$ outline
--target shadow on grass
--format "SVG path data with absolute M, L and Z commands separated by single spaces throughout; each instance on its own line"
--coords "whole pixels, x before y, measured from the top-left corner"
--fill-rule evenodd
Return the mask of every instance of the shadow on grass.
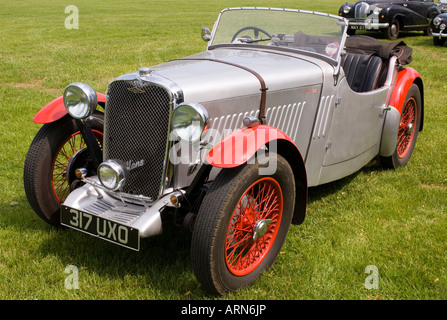
M 110 286 L 123 287 L 127 286 L 124 280 L 129 276 L 138 282 L 138 291 L 146 290 L 147 294 L 141 293 L 137 298 L 157 299 L 161 297 L 170 297 L 176 299 L 210 299 L 217 298 L 201 289 L 200 285 L 195 278 L 191 265 L 190 256 L 191 233 L 181 227 L 168 225 L 163 228 L 163 234 L 142 240 L 140 252 L 136 252 L 71 229 L 58 229 L 48 225 L 33 213 L 27 202 L 26 196 L 18 200 L 18 206 L 12 207 L 8 204 L 2 205 L 1 211 L 15 211 L 0 221 L 21 232 L 32 232 L 46 235 L 37 246 L 37 251 L 43 256 L 52 255 L 58 258 L 63 266 L 74 265 L 81 269 L 83 268 L 101 280 L 116 282 Z M 360 173 L 383 170 L 378 162 L 373 161 L 361 170 L 347 177 L 337 181 L 309 189 L 309 203 L 319 201 L 350 184 Z M 126 287 L 126 291 L 132 289 Z
M 308 193 L 308 203 L 317 202 L 326 197 L 340 190 L 351 183 L 357 177 L 361 174 L 369 174 L 374 171 L 375 172 L 387 171 L 388 169 L 384 168 L 380 163 L 379 159 L 374 159 L 368 164 L 356 172 L 344 178 L 331 182 L 317 186 L 309 188 Z
M 157 299 L 163 297 L 175 299 L 200 299 L 213 297 L 201 289 L 192 269 L 190 258 L 191 233 L 184 228 L 171 225 L 165 226 L 161 235 L 141 240 L 141 249 L 137 252 L 69 228 L 57 228 L 48 224 L 37 216 L 30 207 L 25 196 L 14 201 L 13 205 L 7 202 L 0 205 L 0 209 L 3 214 L 0 218 L 0 228 L 9 228 L 15 237 L 24 239 L 34 247 L 29 250 L 37 253 L 36 261 L 43 259 L 47 256 L 56 257 L 63 266 L 73 265 L 99 279 L 99 286 L 94 290 L 100 290 L 101 282 L 108 283 L 108 287 L 115 286 L 131 292 L 135 282 L 127 287 L 124 281 L 137 282 L 139 293 L 134 299 Z M 184 296 L 189 292 L 194 294 Z

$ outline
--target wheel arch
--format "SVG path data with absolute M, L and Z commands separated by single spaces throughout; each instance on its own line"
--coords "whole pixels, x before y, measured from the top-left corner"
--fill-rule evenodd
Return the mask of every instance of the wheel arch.
M 407 93 L 409 89 L 413 83 L 417 85 L 421 94 L 421 123 L 419 131 L 422 131 L 423 127 L 424 119 L 424 85 L 421 77 L 419 73 L 414 69 L 410 67 L 406 67 L 400 70 L 395 83 L 389 105 L 394 106 L 401 114 L 403 107 L 405 98 Z
M 248 162 L 260 150 L 267 146 L 267 150 L 273 151 L 286 159 L 293 170 L 296 189 L 295 206 L 292 221 L 293 224 L 300 224 L 304 221 L 306 212 L 308 193 L 307 175 L 304 161 L 300 151 L 293 141 L 284 133 L 276 128 L 265 125 L 257 125 L 259 126 L 239 129 L 227 136 L 215 145 L 210 151 L 206 157 L 207 163 L 214 167 L 223 168 L 231 168 L 239 166 Z
M 308 192 L 307 175 L 304 161 L 299 150 L 294 144 L 289 141 L 285 140 L 277 140 L 277 153 L 286 159 L 291 167 L 294 174 L 296 191 L 295 206 L 292 220 L 292 224 L 302 224 L 305 218 L 308 196 Z
M 55 122 L 65 116 L 67 113 L 63 100 L 63 96 L 59 96 L 50 102 L 46 105 L 32 118 L 35 123 L 43 124 Z M 105 101 L 106 97 L 103 93 L 97 92 L 98 101 L 98 105 L 105 107 Z

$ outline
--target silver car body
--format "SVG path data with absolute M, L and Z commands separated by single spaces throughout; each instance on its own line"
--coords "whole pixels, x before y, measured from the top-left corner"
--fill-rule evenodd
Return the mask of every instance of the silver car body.
M 193 181 L 199 171 L 195 166 L 203 163 L 204 155 L 224 137 L 242 127 L 244 117 L 259 117 L 261 96 L 260 83 L 254 72 L 264 80 L 267 88 L 265 111 L 265 124 L 283 132 L 294 142 L 304 161 L 308 186 L 315 186 L 333 181 L 354 173 L 380 154 L 389 156 L 395 148 L 400 113 L 389 103 L 398 68 L 395 58 L 391 58 L 386 79 L 380 87 L 367 92 L 354 92 L 349 85 L 344 70 L 341 66 L 346 36 L 347 21 L 340 17 L 303 11 L 262 8 L 233 8 L 222 11 L 215 25 L 206 51 L 186 58 L 171 61 L 119 77 L 110 83 L 107 99 L 112 99 L 110 89 L 115 83 L 128 83 L 128 91 L 139 91 L 138 84 L 158 86 L 170 93 L 170 114 L 182 102 L 200 103 L 207 110 L 209 131 L 220 133 L 220 139 L 205 135 L 200 144 L 194 147 L 199 155 L 193 162 L 173 164 L 170 150 L 173 146 L 167 126 L 165 133 L 159 131 L 161 144 L 165 143 L 166 151 L 162 158 L 163 174 L 157 176 L 156 180 L 160 185 L 159 194 L 151 197 L 109 191 L 102 186 L 96 177 L 85 179 L 88 183 L 71 193 L 62 206 L 73 210 L 103 217 L 139 231 L 140 238 L 161 234 L 161 216 L 164 206 L 174 206 L 169 199 L 175 193 L 184 194 Z M 291 14 L 315 17 L 330 21 L 338 28 L 338 43 L 326 44 L 326 55 L 307 48 L 283 48 L 246 42 L 248 38 L 224 45 L 216 41 L 223 17 L 233 12 L 250 13 L 254 11 L 262 11 L 269 14 L 287 12 Z M 106 102 L 105 129 L 105 161 L 112 142 L 107 140 L 107 136 L 112 129 L 108 125 L 112 117 L 107 114 L 109 100 Z M 211 170 L 210 181 L 222 169 L 216 167 Z M 109 238 L 105 234 L 104 239 L 117 242 L 113 233 Z M 145 137 L 147 146 L 151 147 L 152 137 Z M 141 132 L 131 132 L 136 136 Z M 147 113 L 155 112 L 148 108 Z M 248 68 L 251 72 L 237 66 Z M 127 107 L 123 106 L 123 114 Z

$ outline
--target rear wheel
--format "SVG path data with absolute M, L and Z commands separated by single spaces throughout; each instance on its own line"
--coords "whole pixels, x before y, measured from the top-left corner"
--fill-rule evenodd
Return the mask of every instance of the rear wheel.
M 90 166 L 89 156 L 85 148 L 85 142 L 74 119 L 67 115 L 61 119 L 52 123 L 44 124 L 38 132 L 30 145 L 25 161 L 24 168 L 24 187 L 27 198 L 31 206 L 38 216 L 48 223 L 55 226 L 60 226 L 60 217 L 59 213 L 60 205 L 68 195 L 70 191 L 70 185 L 73 180 L 73 171 L 81 166 Z M 92 126 L 93 132 L 100 145 L 102 145 L 103 128 L 100 121 L 93 121 Z M 94 113 L 93 117 L 103 120 L 103 115 L 99 113 Z
M 197 278 L 205 289 L 218 294 L 225 294 L 251 284 L 268 268 L 274 263 L 285 240 L 291 221 L 294 207 L 295 195 L 295 184 L 292 170 L 286 160 L 278 155 L 276 172 L 268 176 L 262 176 L 258 175 L 259 163 L 221 171 L 214 181 L 206 195 L 200 209 L 195 222 L 192 241 L 192 265 Z
M 397 146 L 392 156 L 388 157 L 382 157 L 381 160 L 382 164 L 386 167 L 395 168 L 406 165 L 414 150 L 421 122 L 421 107 L 421 96 L 419 88 L 416 84 L 412 84 L 407 94 L 401 114 L 401 118 L 398 131 Z

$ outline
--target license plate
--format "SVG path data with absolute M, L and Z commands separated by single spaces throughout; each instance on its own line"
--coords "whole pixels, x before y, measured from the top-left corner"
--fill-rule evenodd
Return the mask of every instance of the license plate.
M 361 25 L 354 26 L 356 25 L 350 25 L 349 28 L 355 30 L 365 30 L 365 26 L 359 26 Z
M 140 238 L 138 229 L 132 228 L 104 218 L 85 212 L 65 206 L 61 206 L 61 224 L 63 225 L 77 230 L 100 238 L 113 243 L 138 251 L 140 248 Z

